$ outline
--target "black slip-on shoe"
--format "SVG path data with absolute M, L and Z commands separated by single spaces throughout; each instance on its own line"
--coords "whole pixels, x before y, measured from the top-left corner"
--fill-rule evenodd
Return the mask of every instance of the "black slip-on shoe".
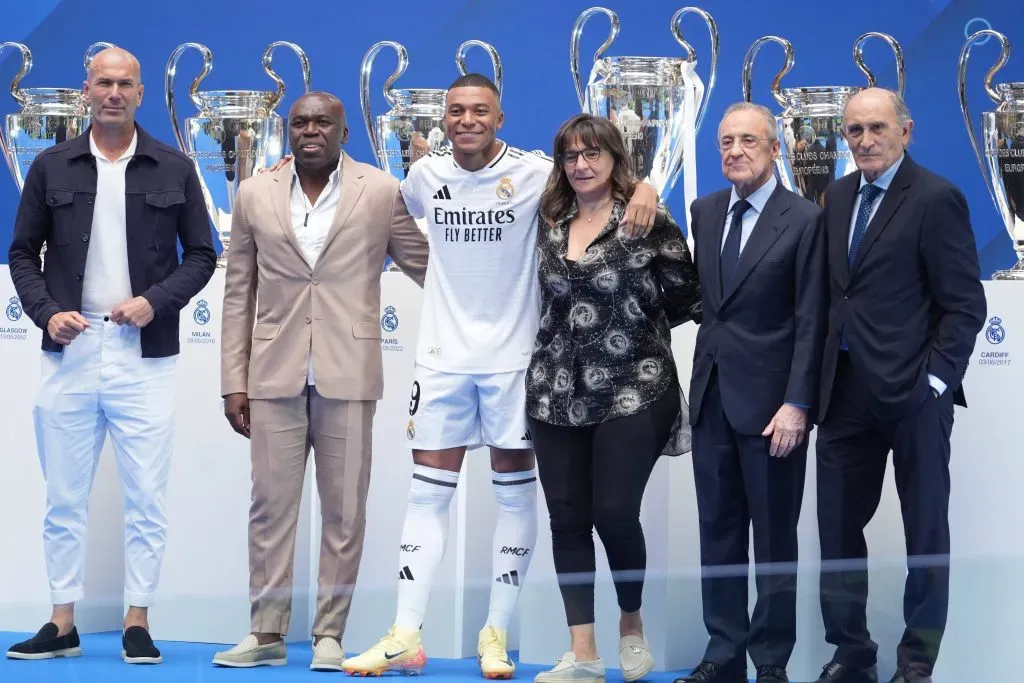
M 68 633 L 62 636 L 58 635 L 59 629 L 54 623 L 48 622 L 31 638 L 14 645 L 6 652 L 9 659 L 32 660 L 49 659 L 61 657 L 76 657 L 82 655 L 79 636 L 76 626 Z

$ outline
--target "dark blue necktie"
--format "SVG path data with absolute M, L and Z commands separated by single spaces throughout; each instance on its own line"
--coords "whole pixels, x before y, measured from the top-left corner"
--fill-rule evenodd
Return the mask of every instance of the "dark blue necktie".
M 861 197 L 848 254 L 848 261 L 851 266 L 856 257 L 860 245 L 864 237 L 871 213 L 872 204 L 876 198 L 883 190 L 879 187 L 869 183 L 863 186 L 860 191 Z M 848 349 L 846 330 L 844 325 L 841 335 L 840 346 L 843 351 Z
M 742 233 L 742 218 L 745 212 L 752 207 L 746 199 L 740 199 L 732 206 L 732 217 L 728 233 L 721 252 L 720 263 L 722 294 L 730 289 L 739 258 Z
M 882 189 L 872 184 L 866 184 L 860 189 L 861 197 L 848 255 L 850 265 L 852 265 L 867 228 L 871 212 L 872 205 L 875 199 L 882 191 Z

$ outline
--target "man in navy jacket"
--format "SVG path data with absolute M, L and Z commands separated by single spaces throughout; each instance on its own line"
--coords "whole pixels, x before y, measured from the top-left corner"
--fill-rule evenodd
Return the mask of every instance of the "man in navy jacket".
M 829 320 L 823 360 L 816 447 L 818 523 L 822 564 L 820 596 L 826 641 L 837 648 L 831 661 L 826 664 L 818 683 L 876 683 L 877 644 L 870 638 L 866 618 L 868 583 L 865 528 L 879 505 L 888 455 L 892 451 L 896 487 L 901 503 L 909 564 L 903 604 L 905 631 L 897 649 L 898 668 L 890 683 L 928 683 L 938 655 L 948 611 L 950 534 L 948 521 L 950 440 L 955 404 L 966 406 L 962 383 L 975 342 L 985 320 L 986 302 L 966 199 L 954 185 L 918 165 L 906 151 L 914 122 L 900 96 L 884 89 L 869 88 L 849 99 L 844 116 L 843 131 L 858 170 L 829 185 L 824 205 L 829 257 Z
M 40 153 L 28 172 L 19 205 L 9 257 L 11 275 L 25 312 L 42 331 L 42 379 L 34 411 L 38 451 L 48 491 L 43 539 L 53 607 L 51 618 L 34 637 L 10 648 L 8 658 L 41 659 L 81 654 L 73 605 L 82 598 L 88 499 L 95 469 L 106 435 L 110 433 L 125 491 L 125 580 L 124 661 L 131 663 L 159 663 L 162 659 L 149 634 L 147 611 L 158 582 L 163 555 L 166 521 L 163 504 L 173 446 L 174 370 L 179 347 L 179 312 L 213 277 L 216 258 L 203 193 L 193 164 L 187 156 L 155 140 L 134 122 L 143 93 L 138 62 L 131 54 L 113 47 L 95 55 L 83 90 L 92 112 L 92 126 L 83 134 Z M 47 246 L 45 267 L 40 262 L 43 243 Z M 184 248 L 179 262 L 177 242 Z

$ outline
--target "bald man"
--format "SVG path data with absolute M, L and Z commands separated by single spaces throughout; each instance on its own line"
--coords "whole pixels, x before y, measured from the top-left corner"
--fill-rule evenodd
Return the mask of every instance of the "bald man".
M 47 503 L 43 539 L 53 607 L 51 618 L 35 636 L 10 648 L 8 658 L 33 660 L 80 655 L 81 649 L 74 618 L 74 604 L 82 599 L 88 498 L 105 435 L 110 434 L 124 489 L 125 561 L 123 660 L 129 663 L 160 663 L 161 655 L 150 637 L 147 612 L 158 583 L 164 551 L 165 528 L 164 499 L 173 444 L 176 358 L 179 352 L 179 312 L 205 286 L 214 273 L 216 257 L 200 182 L 189 157 L 153 138 L 135 122 L 135 113 L 144 98 L 139 63 L 129 52 L 114 48 L 99 52 L 92 61 L 83 90 L 93 121 L 84 134 L 42 152 L 30 167 L 18 208 L 9 258 L 11 276 L 26 312 L 42 331 L 42 370 L 34 417 L 38 453 L 46 484 Z M 40 250 L 47 244 L 46 268 L 41 267 Z
M 820 599 L 826 641 L 836 648 L 817 683 L 877 683 L 877 643 L 872 639 L 867 625 L 868 567 L 864 529 L 878 508 L 890 450 L 903 517 L 908 565 L 903 601 L 904 633 L 896 648 L 897 669 L 889 683 L 930 683 L 946 624 L 949 595 L 949 555 L 950 439 L 955 405 L 966 407 L 963 383 L 975 342 L 986 318 L 986 301 L 967 203 L 960 189 L 916 163 L 907 150 L 914 122 L 904 102 L 895 92 L 870 87 L 848 100 L 842 130 L 859 171 L 834 182 L 825 193 L 824 214 L 829 253 L 829 318 L 822 364 L 816 448 L 817 511 L 821 556 Z
M 227 264 L 222 327 L 222 388 L 226 418 L 237 433 L 250 440 L 253 490 L 249 526 L 251 631 L 238 645 L 213 657 L 216 665 L 239 668 L 287 663 L 284 636 L 290 622 L 295 534 L 309 449 L 314 450 L 322 519 L 317 608 L 313 626 L 312 669 L 341 671 L 344 655 L 341 643 L 362 553 L 366 497 L 370 474 L 372 418 L 384 384 L 380 343 L 380 272 L 388 255 L 422 288 L 427 266 L 428 243 L 407 210 L 396 179 L 374 167 L 354 160 L 341 150 L 349 135 L 342 103 L 332 95 L 315 92 L 299 97 L 289 113 L 289 136 L 294 158 L 240 184 L 232 220 L 232 241 Z

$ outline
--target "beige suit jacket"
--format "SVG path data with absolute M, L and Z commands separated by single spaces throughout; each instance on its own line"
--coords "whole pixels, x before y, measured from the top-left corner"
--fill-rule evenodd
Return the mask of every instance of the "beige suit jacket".
M 380 282 L 385 255 L 390 255 L 404 273 L 422 287 L 427 267 L 428 242 L 406 209 L 397 179 L 367 164 L 361 163 L 342 153 L 340 204 L 316 264 L 308 265 L 291 224 L 290 195 L 293 170 L 290 162 L 276 172 L 265 172 L 240 183 L 233 210 L 223 306 L 221 356 L 221 394 L 244 393 L 257 400 L 300 396 L 307 382 L 307 364 L 311 352 L 317 389 L 323 397 L 344 400 L 380 400 L 383 389 L 380 314 Z

